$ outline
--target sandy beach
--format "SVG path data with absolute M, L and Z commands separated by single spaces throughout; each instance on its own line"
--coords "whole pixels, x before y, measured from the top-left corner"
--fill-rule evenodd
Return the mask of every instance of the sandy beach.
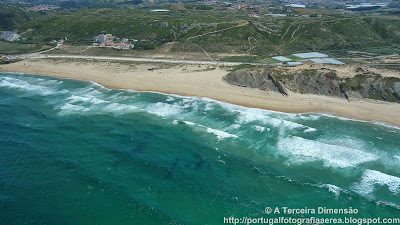
M 322 96 L 291 93 L 287 96 L 282 96 L 281 94 L 234 86 L 226 83 L 222 80 L 223 76 L 229 73 L 228 68 L 221 68 L 209 65 L 194 65 L 180 64 L 176 65 L 164 64 L 140 63 L 109 62 L 88 60 L 44 59 L 18 61 L 12 64 L 0 65 L 0 71 L 9 72 L 18 72 L 54 76 L 64 78 L 94 81 L 108 88 L 121 89 L 131 89 L 141 91 L 152 91 L 189 96 L 199 96 L 244 106 L 291 113 L 321 112 L 354 119 L 382 122 L 400 127 L 400 103 L 389 103 L 371 100 L 350 102 L 346 100 Z

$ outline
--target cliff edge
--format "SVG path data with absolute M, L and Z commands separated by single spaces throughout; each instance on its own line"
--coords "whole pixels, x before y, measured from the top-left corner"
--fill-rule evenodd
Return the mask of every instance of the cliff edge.
M 223 79 L 226 83 L 243 87 L 255 88 L 266 91 L 278 92 L 284 95 L 288 95 L 288 91 L 297 93 L 308 94 L 323 95 L 332 97 L 343 98 L 350 100 L 372 99 L 390 102 L 396 102 L 400 103 L 400 79 L 393 77 L 384 77 L 376 73 L 366 72 L 359 68 L 359 74 L 352 77 L 339 77 L 335 70 L 325 69 L 305 69 L 293 72 L 274 68 L 265 68 L 267 69 L 257 70 L 247 69 L 234 71 L 224 76 Z

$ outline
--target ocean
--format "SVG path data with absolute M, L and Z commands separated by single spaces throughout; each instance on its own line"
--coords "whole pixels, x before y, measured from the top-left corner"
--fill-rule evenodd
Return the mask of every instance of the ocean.
M 400 128 L 383 124 L 352 120 L 320 113 L 292 114 L 244 107 L 198 97 L 187 97 L 157 93 L 107 89 L 96 83 L 25 74 L 0 73 L 0 224 L 229 224 L 228 218 L 345 218 L 400 218 Z M 338 214 L 328 210 L 318 214 L 319 209 L 356 210 L 358 213 Z

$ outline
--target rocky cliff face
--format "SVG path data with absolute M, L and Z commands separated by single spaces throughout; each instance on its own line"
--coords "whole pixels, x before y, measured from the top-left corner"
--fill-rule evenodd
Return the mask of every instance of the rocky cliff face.
M 279 92 L 285 95 L 287 95 L 285 88 L 281 84 L 280 82 L 276 81 L 272 74 L 267 71 L 239 71 L 235 72 L 232 72 L 222 78 L 227 82 L 239 86 L 246 87 L 255 88 L 266 91 L 270 91 Z
M 350 100 L 359 100 L 365 98 L 394 102 L 400 102 L 400 79 L 389 77 L 383 77 L 378 74 L 370 73 L 361 73 L 351 78 L 339 78 L 335 71 L 329 70 L 323 71 L 310 69 L 301 71 L 294 73 L 287 73 L 275 69 L 255 70 L 241 70 L 232 72 L 223 77 L 224 81 L 231 84 L 246 87 L 261 89 L 259 90 L 278 92 L 287 95 L 287 90 L 298 93 L 322 95 L 334 97 L 343 98 Z

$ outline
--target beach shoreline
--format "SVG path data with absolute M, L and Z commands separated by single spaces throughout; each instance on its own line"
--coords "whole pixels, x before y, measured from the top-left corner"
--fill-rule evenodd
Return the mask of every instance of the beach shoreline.
M 0 72 L 13 72 L 51 76 L 61 78 L 92 81 L 111 89 L 128 89 L 138 91 L 147 91 L 178 95 L 203 97 L 246 107 L 256 108 L 287 113 L 323 113 L 353 119 L 374 122 L 381 122 L 400 127 L 400 104 L 372 100 L 354 101 L 350 102 L 346 100 L 331 97 L 307 94 L 289 93 L 289 96 L 284 96 L 278 93 L 264 91 L 231 85 L 223 81 L 222 77 L 228 73 L 228 69 L 207 65 L 190 65 L 184 64 L 172 65 L 166 64 L 110 62 L 87 60 L 64 60 L 37 59 L 33 60 L 25 60 L 10 64 L 0 65 Z

